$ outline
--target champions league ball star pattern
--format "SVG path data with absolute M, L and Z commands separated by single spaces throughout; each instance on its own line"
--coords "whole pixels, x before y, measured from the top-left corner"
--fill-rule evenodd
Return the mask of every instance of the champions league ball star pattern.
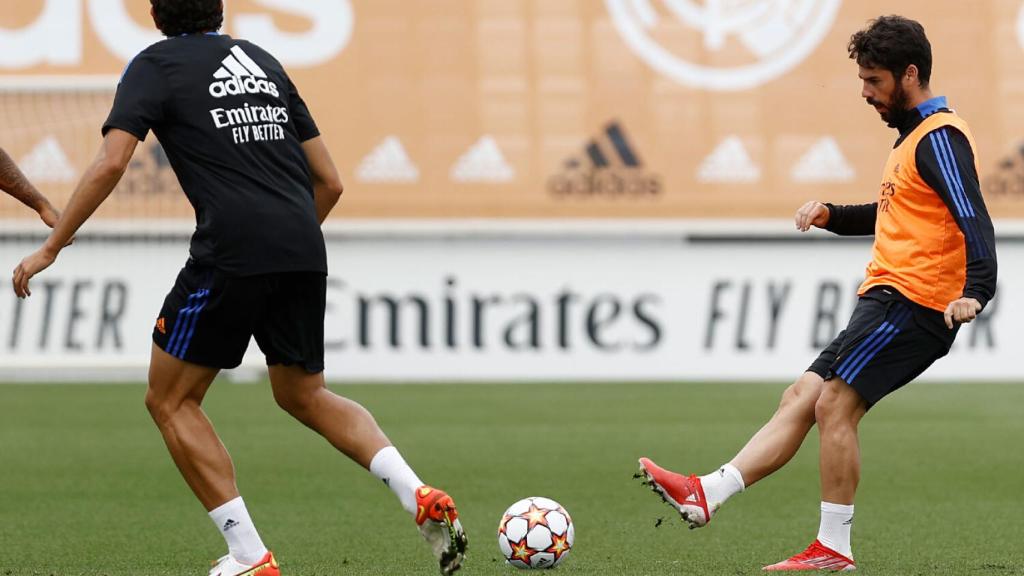
M 570 516 L 562 506 L 551 499 L 540 497 L 531 497 L 516 502 L 506 510 L 499 524 L 498 537 L 499 548 L 509 564 L 523 569 L 551 568 L 561 563 L 568 555 L 574 543 L 574 527 Z

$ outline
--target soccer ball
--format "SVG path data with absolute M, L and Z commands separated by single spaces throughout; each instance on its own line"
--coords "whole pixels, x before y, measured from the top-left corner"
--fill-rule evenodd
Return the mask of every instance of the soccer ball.
M 519 568 L 529 569 L 540 568 L 551 568 L 561 563 L 568 555 L 574 543 L 574 527 L 568 512 L 559 504 L 553 500 L 541 497 L 530 497 L 512 504 L 505 512 L 500 522 L 498 532 L 498 546 L 508 563 Z

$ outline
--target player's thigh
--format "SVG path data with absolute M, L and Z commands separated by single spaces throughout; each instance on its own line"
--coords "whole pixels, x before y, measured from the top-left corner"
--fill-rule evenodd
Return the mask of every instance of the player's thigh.
M 301 366 L 293 365 L 274 364 L 267 366 L 275 402 L 283 409 L 293 414 L 300 414 L 309 411 L 314 403 L 315 394 L 326 387 L 323 372 L 311 373 Z
M 784 392 L 780 408 L 793 407 L 799 410 L 813 420 L 815 406 L 822 392 L 826 379 L 831 376 L 831 368 L 846 338 L 846 330 L 840 332 L 832 342 L 821 351 L 819 355 L 799 378 L 791 385 Z
M 816 420 L 820 426 L 844 422 L 855 426 L 864 415 L 868 407 L 866 400 L 862 397 L 861 393 L 836 375 L 823 383 L 822 391 L 814 407 Z
M 172 289 L 166 298 L 153 333 L 153 342 L 169 355 L 185 362 L 211 368 L 234 368 L 240 364 L 252 335 L 253 325 L 263 313 L 266 289 L 260 278 L 230 277 L 215 269 L 190 262 L 180 272 Z
M 254 336 L 259 347 L 265 356 L 268 366 L 295 367 L 312 375 L 321 373 L 324 368 L 324 317 L 326 305 L 326 276 L 318 272 L 295 272 L 275 275 L 270 279 L 271 286 L 268 293 L 269 304 L 265 313 L 254 327 Z
M 146 402 L 147 407 L 157 416 L 173 410 L 188 399 L 200 404 L 214 379 L 220 370 L 187 362 L 170 355 L 154 343 L 152 346 Z

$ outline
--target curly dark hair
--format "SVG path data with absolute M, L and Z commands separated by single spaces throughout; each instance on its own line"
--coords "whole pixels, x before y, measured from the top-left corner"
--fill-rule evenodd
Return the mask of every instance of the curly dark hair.
M 220 30 L 223 23 L 223 0 L 150 0 L 157 26 L 165 36 L 172 37 L 188 34 Z
M 848 47 L 849 56 L 863 67 L 888 69 L 897 79 L 903 75 L 911 64 L 917 66 L 919 82 L 922 87 L 928 86 L 932 69 L 932 55 L 930 43 L 921 24 L 916 21 L 900 16 L 882 16 L 869 22 L 868 27 L 852 35 Z

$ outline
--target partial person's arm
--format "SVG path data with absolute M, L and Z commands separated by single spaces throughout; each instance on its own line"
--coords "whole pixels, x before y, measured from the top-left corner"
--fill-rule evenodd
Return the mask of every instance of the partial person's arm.
M 343 186 L 338 171 L 322 138 L 318 136 L 302 143 L 303 148 L 310 168 L 313 183 L 315 204 L 319 221 L 323 223 L 340 198 L 343 192 Z
M 838 235 L 849 236 L 874 235 L 877 216 L 878 202 L 868 204 L 856 205 L 834 205 L 830 203 L 826 204 L 829 214 L 828 222 L 825 229 Z
M 111 129 L 107 133 L 97 157 L 86 171 L 71 198 L 62 217 L 48 238 L 40 249 L 23 260 L 14 271 L 13 286 L 17 296 L 23 298 L 31 295 L 28 282 L 32 277 L 52 264 L 63 247 L 67 245 L 77 231 L 111 193 L 123 175 L 139 142 L 135 136 L 119 129 Z
M 43 222 L 52 229 L 59 219 L 59 213 L 52 205 L 47 198 L 38 191 L 29 181 L 6 152 L 0 147 L 0 189 L 7 193 L 38 213 Z
M 804 204 L 796 213 L 795 222 L 798 230 L 805 232 L 812 227 L 822 228 L 839 235 L 873 235 L 874 231 L 877 212 L 877 203 L 861 205 L 838 206 L 828 203 L 823 203 L 816 201 L 811 201 Z
M 946 311 L 947 326 L 952 327 L 953 322 L 970 322 L 996 294 L 997 268 L 994 229 L 981 192 L 974 160 L 974 153 L 966 136 L 955 128 L 943 127 L 928 134 L 917 147 L 916 154 L 917 169 L 925 182 L 942 198 L 965 238 L 967 255 L 965 287 L 961 298 L 951 303 Z
M 343 186 L 338 172 L 309 109 L 293 82 L 289 79 L 288 93 L 291 117 L 308 162 L 313 182 L 315 204 L 319 221 L 322 225 L 343 193 Z

